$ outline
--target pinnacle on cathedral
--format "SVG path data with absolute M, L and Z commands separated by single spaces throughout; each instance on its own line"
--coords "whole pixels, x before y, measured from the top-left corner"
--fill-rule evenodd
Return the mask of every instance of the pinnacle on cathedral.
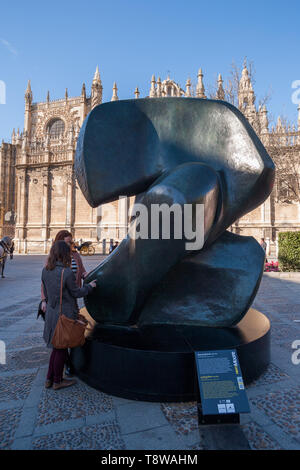
M 81 92 L 81 96 L 85 99 L 86 99 L 86 90 L 85 83 L 83 83 Z
M 155 75 L 152 75 L 151 83 L 150 94 L 149 92 L 149 97 L 152 98 L 156 97 L 156 86 Z
M 249 105 L 254 105 L 255 99 L 253 88 L 249 74 L 246 64 L 245 63 L 242 71 L 242 75 L 239 84 L 238 98 L 239 102 L 239 107 L 240 109 L 244 109 Z
M 27 87 L 25 93 L 25 106 L 24 127 L 24 137 L 22 145 L 24 152 L 25 152 L 30 138 L 31 126 L 31 118 L 32 108 L 31 106 L 33 97 L 30 80 L 28 80 Z
M 98 65 L 97 65 L 92 84 L 91 91 L 91 106 L 92 110 L 97 105 L 102 103 L 102 93 L 103 89 L 99 71 L 99 69 Z
M 223 80 L 221 74 L 219 74 L 217 84 L 218 82 L 218 87 L 216 95 L 216 98 L 219 100 L 225 100 L 225 92 L 223 86 Z
M 282 124 L 281 118 L 282 117 L 278 116 L 276 127 L 277 131 L 283 131 L 284 127 L 283 126 L 283 122 Z
M 156 96 L 158 97 L 162 97 L 162 84 L 160 76 L 159 78 L 158 76 L 157 83 Z
M 12 144 L 16 144 L 16 137 L 15 128 L 13 128 L 13 130 L 11 138 L 11 142 Z
M 114 82 L 113 87 L 113 94 L 111 100 L 112 101 L 117 101 L 119 99 L 117 93 L 117 89 L 118 91 L 117 87 L 116 82 Z
M 186 82 L 186 90 L 185 95 L 186 97 L 190 97 L 192 96 L 191 93 L 191 81 L 189 77 Z
M 205 88 L 203 82 L 203 77 L 202 68 L 200 68 L 198 72 L 198 80 L 196 88 L 196 97 L 199 98 L 206 98 L 205 92 Z
M 257 112 L 255 105 L 255 96 L 253 88 L 247 67 L 246 62 L 244 62 L 244 66 L 242 72 L 241 78 L 239 82 L 238 93 L 238 106 L 250 123 L 253 127 L 256 132 L 259 132 L 260 128 L 260 112 Z
M 100 76 L 99 69 L 98 65 L 97 65 L 93 80 L 93 84 L 94 82 L 98 82 L 102 83 L 101 82 Z
M 138 99 L 140 95 L 140 93 L 138 87 L 136 87 L 134 94 L 136 99 Z
M 28 80 L 27 87 L 25 93 L 25 101 L 30 104 L 31 104 L 33 97 L 32 93 L 30 80 Z
M 263 134 L 268 133 L 268 128 L 269 124 L 267 114 L 267 110 L 265 104 L 259 111 L 260 130 L 260 132 Z

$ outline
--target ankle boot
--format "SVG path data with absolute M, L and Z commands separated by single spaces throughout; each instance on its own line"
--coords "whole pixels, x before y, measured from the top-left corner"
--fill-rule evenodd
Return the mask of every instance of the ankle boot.
M 64 379 L 59 383 L 54 383 L 53 385 L 53 389 L 55 390 L 59 390 L 59 389 L 68 387 L 73 385 L 77 383 L 76 380 L 68 380 Z

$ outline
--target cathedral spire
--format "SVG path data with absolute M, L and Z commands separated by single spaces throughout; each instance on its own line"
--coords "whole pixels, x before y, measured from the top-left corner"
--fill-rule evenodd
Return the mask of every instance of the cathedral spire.
M 151 83 L 150 94 L 149 92 L 149 97 L 152 98 L 156 97 L 156 86 L 155 75 L 152 75 Z
M 79 125 L 81 126 L 87 114 L 87 107 L 86 90 L 85 83 L 82 84 L 80 103 L 80 123 Z
M 85 83 L 83 83 L 81 93 L 81 97 L 85 99 L 86 99 L 86 90 Z
M 31 106 L 33 97 L 30 80 L 28 80 L 27 87 L 25 93 L 25 104 L 24 125 L 24 137 L 25 137 L 23 142 L 24 146 L 24 152 L 26 149 L 26 147 L 30 138 L 31 128 L 31 115 L 32 111 Z
M 33 97 L 32 93 L 30 80 L 28 80 L 27 87 L 25 93 L 25 101 L 30 104 L 31 104 Z
M 283 125 L 281 119 L 280 115 L 279 117 L 278 115 L 276 126 L 276 130 L 280 132 L 281 131 L 283 131 Z
M 197 98 L 206 98 L 205 92 L 205 88 L 203 82 L 203 77 L 202 68 L 200 68 L 198 72 L 198 80 L 196 88 L 196 94 Z
M 100 76 L 99 69 L 98 65 L 97 65 L 93 80 L 93 82 L 101 82 Z
M 91 91 L 91 107 L 92 109 L 96 106 L 102 103 L 102 93 L 103 89 L 99 71 L 99 69 L 98 65 L 97 65 L 92 84 Z
M 50 101 L 50 93 L 48 89 L 46 100 L 48 104 Z
M 116 82 L 114 82 L 113 87 L 113 94 L 111 100 L 112 101 L 117 101 L 119 99 L 117 93 L 118 89 L 117 88 Z
M 250 108 L 254 106 L 255 98 L 255 97 L 251 81 L 247 67 L 246 63 L 244 61 L 244 66 L 242 71 L 242 75 L 239 83 L 238 98 L 239 107 L 241 110 L 245 110 L 249 106 Z
M 219 74 L 217 84 L 218 82 L 218 87 L 216 95 L 216 98 L 219 100 L 225 100 L 225 92 L 223 86 L 223 82 L 221 74 Z
M 135 94 L 135 98 L 138 99 L 140 95 L 140 93 L 138 87 L 136 87 L 134 94 Z
M 261 133 L 268 133 L 268 128 L 269 124 L 267 114 L 267 110 L 265 104 L 260 110 L 259 114 L 260 124 L 260 129 Z
M 156 96 L 158 97 L 162 97 L 162 84 L 161 79 L 159 76 L 157 80 L 157 85 Z
M 190 77 L 186 82 L 186 89 L 185 96 L 187 97 L 191 97 L 191 82 Z
M 21 142 L 21 134 L 19 128 L 17 130 L 16 138 L 15 136 L 16 144 L 20 144 Z

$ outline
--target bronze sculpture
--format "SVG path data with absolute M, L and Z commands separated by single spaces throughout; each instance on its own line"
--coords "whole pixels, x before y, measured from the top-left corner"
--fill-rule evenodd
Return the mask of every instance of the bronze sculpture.
M 267 369 L 270 359 L 270 322 L 264 315 L 250 307 L 260 283 L 264 265 L 265 253 L 254 238 L 236 235 L 227 230 L 234 221 L 261 204 L 271 192 L 275 173 L 274 164 L 246 119 L 235 107 L 223 101 L 188 98 L 155 98 L 117 101 L 100 105 L 92 110 L 82 126 L 77 144 L 75 170 L 79 184 L 88 202 L 94 207 L 122 196 L 136 196 L 136 208 L 127 237 L 88 277 L 85 282 L 97 279 L 97 289 L 85 301 L 87 310 L 97 323 L 84 346 L 72 350 L 72 361 L 77 375 L 89 384 L 107 393 L 127 398 L 155 401 L 187 401 L 196 399 L 194 351 L 236 348 L 246 385 Z M 191 236 L 185 231 L 177 233 L 178 221 L 186 224 L 191 233 L 197 233 L 198 207 L 202 209 L 202 243 L 191 246 Z M 163 236 L 164 220 L 152 217 L 152 208 L 157 207 L 184 209 L 178 213 L 169 211 L 170 219 L 168 238 Z M 155 232 L 155 236 L 137 236 L 141 225 L 139 215 L 145 209 L 148 234 Z M 190 208 L 189 218 L 184 211 L 185 206 Z
M 99 105 L 90 113 L 82 127 L 77 144 L 75 168 L 79 184 L 87 200 L 93 207 L 117 199 L 119 195 L 138 196 L 138 201 L 150 209 L 152 204 L 204 205 L 204 247 L 197 251 L 186 250 L 186 239 L 155 240 L 134 239 L 128 235 L 113 253 L 89 275 L 87 283 L 96 277 L 99 286 L 86 302 L 87 309 L 94 319 L 102 324 L 131 325 L 144 325 L 158 323 L 218 326 L 229 326 L 237 323 L 250 307 L 260 282 L 264 263 L 264 254 L 256 241 L 251 237 L 241 237 L 225 231 L 235 220 L 260 205 L 270 194 L 274 179 L 274 164 L 246 118 L 233 106 L 223 101 L 188 98 L 158 98 L 120 101 Z M 136 230 L 133 220 L 131 230 Z

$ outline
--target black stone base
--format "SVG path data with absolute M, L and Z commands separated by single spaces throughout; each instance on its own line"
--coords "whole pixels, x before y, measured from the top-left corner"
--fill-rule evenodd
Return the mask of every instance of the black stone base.
M 71 359 L 77 376 L 91 386 L 109 394 L 129 399 L 163 402 L 190 401 L 197 399 L 196 376 L 194 360 L 194 350 L 236 349 L 244 379 L 246 385 L 260 376 L 268 367 L 270 360 L 270 323 L 266 316 L 251 308 L 242 320 L 236 326 L 225 328 L 218 328 L 187 326 L 156 325 L 152 327 L 148 326 L 141 329 L 96 325 L 91 338 L 87 340 L 84 346 L 72 349 Z

